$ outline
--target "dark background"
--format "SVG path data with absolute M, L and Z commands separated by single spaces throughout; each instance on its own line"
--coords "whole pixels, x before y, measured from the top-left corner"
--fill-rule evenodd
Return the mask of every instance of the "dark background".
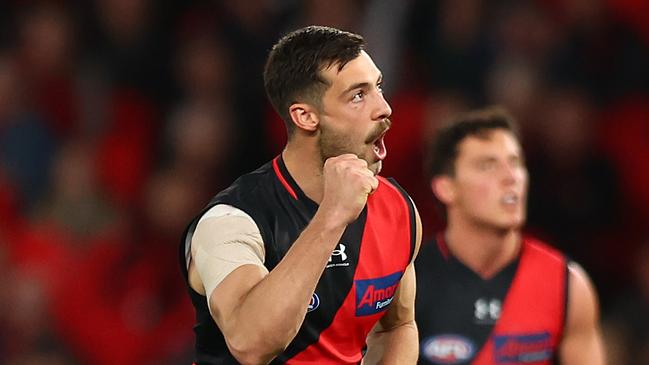
M 213 194 L 282 151 L 285 128 L 265 101 L 261 72 L 268 50 L 283 33 L 304 25 L 324 24 L 362 33 L 369 43 L 369 51 L 384 74 L 386 95 L 394 111 L 384 175 L 393 176 L 411 193 L 421 213 L 427 239 L 441 226 L 428 185 L 421 172 L 423 151 L 438 125 L 460 111 L 498 103 L 508 108 L 520 122 L 531 176 L 528 231 L 565 251 L 589 271 L 600 295 L 606 345 L 613 364 L 649 363 L 649 41 L 649 2 L 642 0 L 520 0 L 356 1 L 334 0 L 153 1 L 147 0 L 41 1 L 0 1 L 0 364 L 190 364 L 193 313 L 181 279 L 175 252 L 183 227 Z

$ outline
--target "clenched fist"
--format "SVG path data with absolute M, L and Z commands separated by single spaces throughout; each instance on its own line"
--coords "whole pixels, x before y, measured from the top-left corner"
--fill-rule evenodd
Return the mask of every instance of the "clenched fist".
M 340 219 L 344 224 L 348 224 L 356 220 L 366 204 L 368 195 L 378 188 L 378 180 L 368 168 L 367 162 L 353 154 L 344 154 L 326 160 L 323 167 L 324 189 L 323 198 L 320 207 L 327 210 L 335 219 Z

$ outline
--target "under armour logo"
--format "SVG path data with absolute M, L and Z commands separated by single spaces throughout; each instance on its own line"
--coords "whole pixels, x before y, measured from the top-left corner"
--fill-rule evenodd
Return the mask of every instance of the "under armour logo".
M 347 260 L 347 255 L 345 252 L 346 247 L 343 243 L 339 243 L 336 249 L 334 249 L 328 261 L 332 263 L 334 256 L 341 256 L 341 262 Z
M 501 312 L 501 301 L 497 299 L 493 298 L 489 299 L 483 298 L 479 298 L 474 304 L 474 312 L 475 318 L 478 323 L 482 323 L 486 324 L 495 323 L 500 316 Z
M 329 258 L 328 263 L 325 268 L 338 267 L 347 267 L 351 264 L 346 261 L 348 257 L 346 253 L 345 254 L 346 246 L 340 242 L 333 251 Z

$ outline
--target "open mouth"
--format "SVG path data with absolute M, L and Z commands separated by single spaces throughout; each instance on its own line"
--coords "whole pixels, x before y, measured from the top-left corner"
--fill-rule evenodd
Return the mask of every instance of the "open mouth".
M 373 150 L 375 155 L 378 160 L 382 160 L 386 157 L 387 153 L 387 151 L 384 140 L 385 132 L 382 134 L 374 141 L 373 146 Z
M 386 118 L 381 123 L 365 142 L 373 145 L 373 151 L 375 156 L 379 161 L 384 159 L 387 154 L 387 149 L 385 143 L 384 138 L 391 125 L 391 121 Z
M 519 201 L 519 196 L 514 193 L 507 193 L 501 197 L 500 202 L 505 206 L 507 206 L 512 207 L 517 205 Z

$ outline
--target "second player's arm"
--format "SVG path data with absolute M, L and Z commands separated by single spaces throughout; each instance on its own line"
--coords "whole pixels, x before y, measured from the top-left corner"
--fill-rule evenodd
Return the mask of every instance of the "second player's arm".
M 564 334 L 559 350 L 560 364 L 565 365 L 605 365 L 604 349 L 599 322 L 599 310 L 596 292 L 586 272 L 576 263 L 569 263 L 569 293 L 566 323 Z

